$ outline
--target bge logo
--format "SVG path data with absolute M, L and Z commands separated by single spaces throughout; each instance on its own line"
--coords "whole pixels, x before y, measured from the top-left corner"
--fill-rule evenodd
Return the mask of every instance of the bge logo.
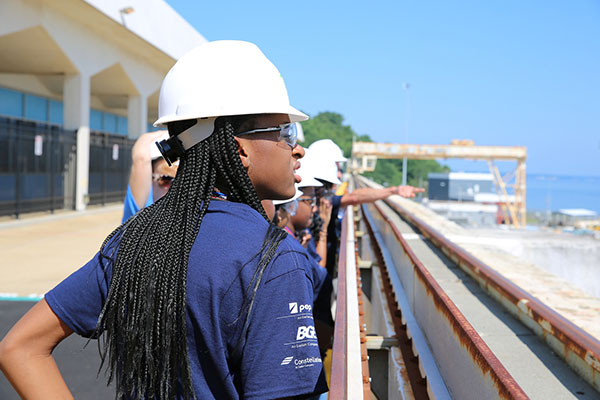
M 298 328 L 296 340 L 309 339 L 316 339 L 316 335 L 314 326 L 301 326 Z

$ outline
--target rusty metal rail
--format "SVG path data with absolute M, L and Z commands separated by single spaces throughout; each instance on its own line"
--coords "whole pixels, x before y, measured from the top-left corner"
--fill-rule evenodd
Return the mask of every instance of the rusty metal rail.
M 457 385 L 451 388 L 454 394 L 458 394 L 463 392 L 480 393 L 481 398 L 527 399 L 528 397 L 514 379 L 508 372 L 454 303 L 439 285 L 412 250 L 400 232 L 378 205 L 374 205 L 375 209 L 389 225 L 396 239 L 400 243 L 413 270 L 405 272 L 412 275 L 410 281 L 413 285 L 411 289 L 416 303 L 418 303 L 422 315 L 416 315 L 417 319 L 432 318 L 436 319 L 436 325 L 438 332 L 438 340 L 444 344 L 444 351 L 454 354 L 455 363 L 452 367 L 464 371 L 468 371 L 469 376 L 478 378 L 469 380 L 469 384 L 462 388 Z M 365 218 L 370 230 L 372 228 L 370 218 Z M 433 305 L 438 312 L 432 312 L 428 305 Z M 363 206 L 363 212 L 367 212 Z M 452 381 L 446 383 L 452 385 Z
M 449 240 L 436 230 L 392 200 L 387 200 L 387 204 L 478 283 L 486 292 L 539 337 L 577 373 L 595 389 L 600 391 L 600 342 L 531 295 Z M 390 224 L 398 241 L 402 243 L 407 256 L 415 266 L 415 284 L 413 295 L 420 291 L 425 291 L 421 294 L 434 299 L 437 308 L 444 313 L 452 325 L 453 332 L 461 338 L 461 344 L 464 339 L 471 338 L 471 344 L 462 343 L 468 348 L 472 358 L 484 371 L 488 371 L 499 393 L 511 397 L 523 398 L 524 394 L 515 382 L 510 380 L 502 366 L 498 364 L 485 344 L 466 320 L 456 313 L 448 297 L 439 292 L 439 287 L 416 258 L 400 233 Z
M 365 333 L 361 328 L 361 319 L 364 314 L 362 310 L 360 274 L 357 267 L 357 261 L 353 210 L 350 205 L 346 210 L 342 225 L 338 271 L 337 294 L 334 335 L 332 354 L 332 363 L 329 398 L 335 400 L 350 399 L 370 399 L 369 374 L 367 356 Z
M 543 340 L 581 376 L 597 390 L 600 390 L 600 342 L 533 296 L 516 285 L 457 245 L 453 243 L 429 225 L 413 215 L 395 202 L 390 201 L 386 203 L 416 228 L 448 257 L 473 278 L 494 298 Z

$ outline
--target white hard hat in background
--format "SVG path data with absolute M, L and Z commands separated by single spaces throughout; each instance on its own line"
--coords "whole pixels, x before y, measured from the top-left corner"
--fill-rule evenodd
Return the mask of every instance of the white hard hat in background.
M 323 139 L 315 142 L 310 145 L 309 149 L 313 150 L 319 153 L 322 157 L 326 157 L 334 162 L 344 162 L 348 159 L 344 157 L 343 152 L 339 146 L 334 142 L 330 139 Z
M 273 200 L 273 204 L 275 205 L 279 205 L 287 203 L 297 199 L 303 195 L 303 192 L 299 190 L 297 183 L 295 186 L 296 187 L 296 191 L 295 195 L 291 198 L 283 200 Z
M 305 150 L 305 155 L 301 160 L 301 166 L 298 170 L 298 175 L 305 166 L 310 172 L 311 176 L 315 179 L 322 180 L 334 184 L 339 184 L 343 183 L 337 178 L 338 169 L 336 163 L 329 158 L 328 155 L 324 155 L 322 152 L 309 148 Z
M 300 142 L 304 142 L 305 139 L 304 136 L 303 130 L 301 125 L 298 121 L 294 124 L 296 125 L 297 137 L 297 141 Z
M 301 187 L 319 187 L 324 185 L 316 179 L 318 172 L 316 169 L 317 162 L 311 156 L 311 152 L 306 148 L 304 157 L 300 161 L 300 168 L 295 172 L 302 178 L 298 186 Z

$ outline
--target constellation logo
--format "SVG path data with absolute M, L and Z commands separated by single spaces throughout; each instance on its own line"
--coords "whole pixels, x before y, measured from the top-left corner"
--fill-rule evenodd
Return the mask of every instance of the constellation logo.
M 284 358 L 281 363 L 280 365 L 286 365 L 290 364 L 293 359 L 293 356 L 289 356 L 289 357 Z
M 298 313 L 298 306 L 296 302 L 292 302 L 294 303 L 289 303 L 289 306 L 290 314 L 294 314 Z

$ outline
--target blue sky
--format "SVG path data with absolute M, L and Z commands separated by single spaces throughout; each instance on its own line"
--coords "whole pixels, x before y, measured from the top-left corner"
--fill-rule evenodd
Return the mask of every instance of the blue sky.
M 600 176 L 600 0 L 562 1 L 549 0 L 461 1 L 305 1 L 301 2 L 279 1 L 206 1 L 166 0 L 208 40 L 237 39 L 255 42 L 280 70 L 285 80 L 292 104 L 313 115 L 321 111 L 337 111 L 359 134 L 369 134 L 375 141 L 446 144 L 453 139 L 471 139 L 481 145 L 522 145 L 528 148 L 528 172 L 542 174 Z M 487 164 L 471 161 L 444 161 L 456 170 L 487 170 Z M 403 88 L 404 81 L 411 85 L 407 93 Z

